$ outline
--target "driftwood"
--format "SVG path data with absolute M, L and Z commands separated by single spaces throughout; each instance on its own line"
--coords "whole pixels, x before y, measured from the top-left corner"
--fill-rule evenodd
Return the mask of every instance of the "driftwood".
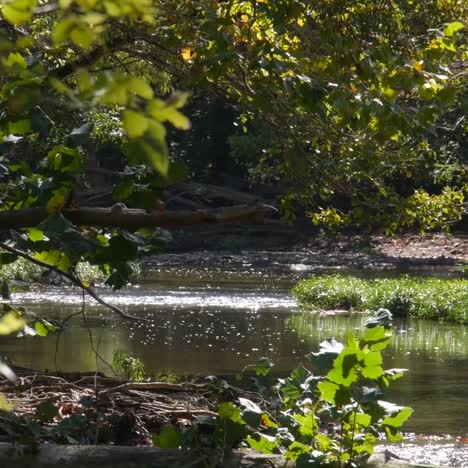
M 140 209 L 130 209 L 121 204 L 117 204 L 110 208 L 95 208 L 85 207 L 61 210 L 60 213 L 73 224 L 83 226 L 108 227 L 116 227 L 131 229 L 164 227 L 169 228 L 200 224 L 233 223 L 253 223 L 262 222 L 265 216 L 272 209 L 264 205 L 247 206 L 241 205 L 222 208 L 191 211 L 175 211 L 153 212 L 149 213 Z M 31 208 L 17 211 L 0 211 L 0 230 L 6 230 L 33 227 L 38 225 L 50 215 L 46 208 Z

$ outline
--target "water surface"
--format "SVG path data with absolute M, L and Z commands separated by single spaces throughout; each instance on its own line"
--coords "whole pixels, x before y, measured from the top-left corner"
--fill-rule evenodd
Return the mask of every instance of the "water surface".
M 344 339 L 348 329 L 360 329 L 367 318 L 362 315 L 337 315 L 319 316 L 301 312 L 286 289 L 235 285 L 175 288 L 159 284 L 130 289 L 118 294 L 103 290 L 101 296 L 129 313 L 146 317 L 148 322 L 128 323 L 89 301 L 85 319 L 79 314 L 69 321 L 65 330 L 60 336 L 13 338 L 2 338 L 0 348 L 18 365 L 46 370 L 79 371 L 99 369 L 110 373 L 108 366 L 116 348 L 141 359 L 150 375 L 162 371 L 199 375 L 235 373 L 265 355 L 275 363 L 274 372 L 283 373 L 295 367 L 304 355 L 316 350 L 319 343 L 326 338 Z M 397 320 L 395 324 L 395 337 L 391 347 L 385 354 L 386 367 L 410 368 L 410 372 L 394 386 L 387 398 L 398 403 L 411 406 L 416 410 L 405 430 L 427 433 L 468 434 L 468 326 L 411 320 Z M 22 293 L 14 296 L 14 301 L 21 303 L 29 310 L 58 319 L 80 311 L 82 295 L 77 291 L 51 290 L 41 293 Z M 93 353 L 93 347 L 99 351 L 99 358 Z

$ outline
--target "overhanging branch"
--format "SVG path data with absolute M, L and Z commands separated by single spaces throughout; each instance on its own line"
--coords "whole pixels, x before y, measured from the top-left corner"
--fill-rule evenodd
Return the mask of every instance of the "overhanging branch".
M 108 303 L 102 299 L 95 293 L 93 289 L 87 286 L 81 281 L 73 275 L 60 269 L 53 265 L 48 264 L 39 260 L 20 250 L 3 243 L 0 243 L 0 248 L 6 251 L 23 258 L 34 264 L 54 272 L 67 279 L 84 291 L 101 305 L 109 309 L 124 319 L 133 320 L 146 321 L 146 318 L 138 317 L 127 314 L 113 305 Z
M 177 211 L 153 212 L 149 213 L 140 209 L 130 209 L 121 204 L 117 204 L 110 208 L 97 208 L 83 207 L 76 209 L 61 209 L 61 214 L 72 223 L 79 226 L 112 227 L 133 230 L 141 228 L 154 228 L 158 227 L 173 228 L 203 224 L 240 223 L 250 224 L 262 222 L 266 214 L 273 210 L 269 207 L 264 205 L 249 206 L 241 205 L 216 209 L 207 209 L 192 211 Z M 49 216 L 47 209 L 38 207 L 14 211 L 0 211 L 0 230 L 5 230 L 27 228 L 37 226 Z

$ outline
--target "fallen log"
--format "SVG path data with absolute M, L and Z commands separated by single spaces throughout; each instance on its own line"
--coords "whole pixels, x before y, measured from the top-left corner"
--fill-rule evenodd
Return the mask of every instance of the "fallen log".
M 133 230 L 141 228 L 154 228 L 159 227 L 172 228 L 200 224 L 233 223 L 261 223 L 267 214 L 273 210 L 269 207 L 264 205 L 256 205 L 252 206 L 242 205 L 212 209 L 202 209 L 194 211 L 167 211 L 161 212 L 157 211 L 148 213 L 144 210 L 127 208 L 121 203 L 109 208 L 97 208 L 91 207 L 69 208 L 62 209 L 60 213 L 73 224 L 81 226 L 108 227 L 115 227 Z M 16 229 L 34 227 L 38 225 L 51 215 L 46 208 L 38 207 L 12 211 L 0 211 L 0 230 Z

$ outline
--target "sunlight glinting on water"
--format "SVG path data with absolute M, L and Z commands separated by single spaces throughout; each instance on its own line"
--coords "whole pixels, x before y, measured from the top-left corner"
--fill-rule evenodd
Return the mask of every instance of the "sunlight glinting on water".
M 162 291 L 134 290 L 119 291 L 119 293 L 111 293 L 107 290 L 99 292 L 100 298 L 112 304 L 122 306 L 156 306 L 169 307 L 173 306 L 182 307 L 196 306 L 201 307 L 214 307 L 238 309 L 249 309 L 256 310 L 276 308 L 285 308 L 289 309 L 297 307 L 297 302 L 293 297 L 286 293 L 275 292 L 267 293 L 233 290 L 228 291 L 224 290 L 222 292 L 215 289 L 195 290 L 166 290 Z M 14 294 L 13 300 L 22 303 L 57 303 L 75 305 L 81 304 L 82 296 L 78 291 L 61 291 L 57 290 L 44 293 L 28 292 Z M 85 299 L 89 305 L 97 305 L 96 301 L 89 296 Z

